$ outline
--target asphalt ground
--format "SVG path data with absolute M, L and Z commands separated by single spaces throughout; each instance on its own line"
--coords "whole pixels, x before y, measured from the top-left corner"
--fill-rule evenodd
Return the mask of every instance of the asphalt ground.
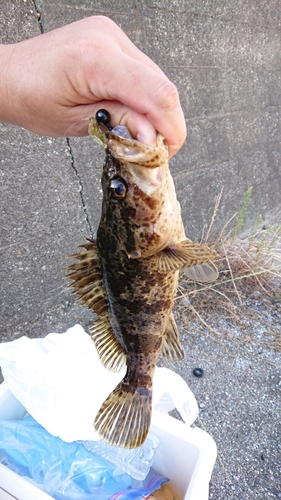
M 38 136 L 19 128 L 4 124 L 0 126 L 1 193 L 1 342 L 9 341 L 24 335 L 35 338 L 54 331 L 61 332 L 79 322 L 86 329 L 92 319 L 90 311 L 75 303 L 62 278 L 62 270 L 67 264 L 66 256 L 76 252 L 76 247 L 96 232 L 100 212 L 101 196 L 100 182 L 102 153 L 89 138 L 56 139 Z M 183 377 L 194 392 L 200 408 L 200 419 L 195 424 L 204 427 L 215 439 L 219 455 L 214 470 L 210 487 L 210 500 L 261 500 L 281 497 L 280 468 L 280 395 L 281 389 L 280 354 L 271 347 L 261 347 L 258 336 L 273 328 L 276 333 L 280 332 L 280 308 L 260 299 L 268 314 L 255 320 L 256 335 L 251 342 L 240 342 L 245 332 L 229 324 L 229 336 L 226 332 L 219 340 L 199 322 L 189 320 L 189 308 L 176 307 L 176 316 L 187 358 L 181 364 L 169 365 Z M 131 2 L 128 9 L 127 2 L 85 2 L 41 0 L 35 3 L 30 0 L 0 0 L 0 33 L 2 43 L 15 42 L 89 15 L 101 13 L 108 15 L 121 25 L 136 44 L 160 64 L 166 47 L 161 45 L 161 27 L 171 16 L 170 3 L 147 1 L 142 8 L 150 8 L 145 39 L 142 28 L 142 12 Z M 230 181 L 228 176 L 231 168 L 235 185 L 238 171 L 244 177 L 246 186 L 250 174 L 243 168 L 237 170 L 243 133 L 238 130 L 243 121 L 241 115 L 235 129 L 235 141 L 227 132 L 228 148 L 226 152 L 224 117 L 204 124 L 195 138 L 199 125 L 190 121 L 191 130 L 190 139 L 172 163 L 177 185 L 186 184 L 188 191 L 179 191 L 185 219 L 190 214 L 193 231 L 197 227 L 200 236 L 203 223 L 210 219 L 214 198 L 222 183 Z M 210 16 L 214 14 L 226 25 L 247 26 L 249 38 L 254 26 L 268 33 L 263 42 L 268 51 L 277 49 L 268 40 L 275 39 L 281 16 L 274 2 L 269 2 L 266 8 L 249 1 L 243 6 L 239 25 L 236 12 L 223 1 L 216 6 L 201 2 L 204 13 L 200 13 L 198 4 L 191 2 L 190 11 L 198 26 L 194 33 L 193 60 L 197 50 L 206 51 L 206 41 L 200 31 L 208 32 Z M 280 152 L 277 133 L 280 126 L 280 107 L 276 97 L 268 126 L 270 140 L 266 145 L 273 164 L 270 176 L 259 161 L 265 156 L 257 146 L 259 137 L 255 137 L 248 159 L 258 165 L 251 173 L 259 182 L 258 193 L 267 216 L 280 206 Z M 205 76 L 202 91 L 207 101 L 204 105 L 194 93 L 197 84 L 189 77 L 181 88 L 182 101 L 187 113 L 187 95 L 193 96 L 191 106 L 200 108 L 200 113 L 207 113 L 209 107 L 218 107 L 221 96 L 220 84 L 215 94 L 207 91 L 217 85 Z M 187 203 L 193 181 L 195 196 L 208 185 L 209 199 L 203 192 L 205 207 L 198 209 L 195 202 Z M 233 89 L 234 99 L 245 98 L 241 73 Z M 181 63 L 173 68 L 174 79 L 182 82 L 186 76 Z M 172 36 L 166 42 L 174 45 L 174 59 L 180 33 L 174 30 Z M 273 95 L 280 87 L 279 71 L 272 74 Z M 227 220 L 234 208 L 229 208 L 226 200 L 223 205 L 221 217 Z M 193 176 L 183 177 L 186 162 L 191 153 L 190 170 Z M 192 372 L 196 366 L 204 370 L 203 378 L 196 378 Z M 173 2 L 173 9 L 180 14 L 185 6 L 180 2 Z M 225 162 L 229 151 L 236 154 L 235 161 Z M 271 180 L 273 185 L 266 193 L 260 190 Z M 217 162 L 221 164 L 220 175 L 216 174 Z M 219 70 L 212 68 L 214 79 Z M 237 42 L 238 36 L 234 29 L 233 36 Z M 242 192 L 237 192 L 237 198 L 241 199 Z M 207 315 L 204 321 L 212 322 Z M 195 212 L 202 215 L 196 219 Z

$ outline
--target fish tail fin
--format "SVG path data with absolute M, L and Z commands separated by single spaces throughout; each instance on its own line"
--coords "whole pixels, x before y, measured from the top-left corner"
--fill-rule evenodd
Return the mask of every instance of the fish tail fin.
M 114 390 L 103 403 L 96 416 L 94 423 L 94 427 L 97 433 L 106 441 L 111 445 L 115 445 L 126 448 L 136 448 L 142 445 L 146 438 L 150 427 L 152 406 L 152 389 L 144 387 L 133 387 L 126 382 L 121 381 Z

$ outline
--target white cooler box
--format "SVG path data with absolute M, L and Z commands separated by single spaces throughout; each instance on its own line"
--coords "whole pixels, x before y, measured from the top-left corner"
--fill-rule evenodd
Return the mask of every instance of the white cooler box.
M 159 473 L 171 479 L 171 484 L 178 493 L 181 500 L 208 500 L 209 484 L 217 453 L 216 445 L 212 437 L 206 432 L 198 428 L 192 428 L 166 414 L 154 411 L 152 421 L 152 431 L 160 437 L 160 443 L 154 461 L 153 468 Z M 0 500 L 52 500 L 52 498 L 27 480 L 0 464 Z M 27 411 L 13 395 L 3 382 L 0 387 L 0 419 L 21 419 Z

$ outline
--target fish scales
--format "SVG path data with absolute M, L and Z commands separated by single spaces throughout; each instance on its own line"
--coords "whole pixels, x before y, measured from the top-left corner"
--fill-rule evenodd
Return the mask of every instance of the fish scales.
M 127 365 L 125 377 L 103 403 L 94 421 L 95 430 L 110 444 L 130 448 L 138 447 L 144 442 L 150 427 L 151 415 L 153 375 L 159 354 L 173 361 L 179 361 L 185 357 L 172 312 L 179 270 L 183 268 L 192 279 L 203 281 L 213 281 L 217 276 L 217 269 L 211 261 L 217 254 L 207 247 L 192 242 L 186 238 L 173 182 L 169 169 L 167 143 L 159 133 L 155 147 L 145 145 L 133 139 L 126 127 L 119 126 L 104 133 L 96 120 L 92 118 L 89 132 L 105 149 L 106 156 L 102 176 L 103 197 L 101 218 L 96 239 L 83 245 L 84 250 L 74 256 L 78 261 L 66 268 L 71 272 L 68 276 L 75 282 L 71 284 L 82 302 L 98 314 L 98 318 L 90 328 L 92 337 L 104 366 L 114 372 Z

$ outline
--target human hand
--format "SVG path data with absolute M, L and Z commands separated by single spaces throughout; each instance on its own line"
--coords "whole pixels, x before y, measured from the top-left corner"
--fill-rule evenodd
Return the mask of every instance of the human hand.
M 0 51 L 1 67 L 0 98 L 0 120 L 18 125 L 40 134 L 52 136 L 87 136 L 89 120 L 101 107 L 110 111 L 112 127 L 118 124 L 126 125 L 134 137 L 142 142 L 153 145 L 156 138 L 156 130 L 162 134 L 168 142 L 170 156 L 176 153 L 183 143 L 186 136 L 185 122 L 176 87 L 168 79 L 156 64 L 136 47 L 116 24 L 108 18 L 101 16 L 84 19 L 37 37 L 11 45 L 1 46 Z

